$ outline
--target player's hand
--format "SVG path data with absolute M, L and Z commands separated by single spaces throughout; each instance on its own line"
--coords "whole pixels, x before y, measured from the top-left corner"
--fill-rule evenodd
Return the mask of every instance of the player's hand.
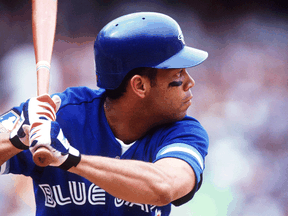
M 23 105 L 23 109 L 21 113 L 20 118 L 12 130 L 10 134 L 10 141 L 17 149 L 25 150 L 29 148 L 29 140 L 28 135 L 32 124 L 40 120 L 56 121 L 56 113 L 60 107 L 61 101 L 60 97 L 56 95 L 51 98 L 47 93 L 38 97 L 31 98 Z
M 32 98 L 26 102 L 27 106 L 27 114 L 30 125 L 40 120 L 44 120 L 55 121 L 56 119 L 56 113 L 60 107 L 61 101 L 60 97 L 58 95 L 54 95 L 52 98 L 47 94 L 45 94 L 40 96 Z
M 40 147 L 44 147 L 50 150 L 54 157 L 53 162 L 49 165 L 58 167 L 65 170 L 69 170 L 73 166 L 77 166 L 81 159 L 80 152 L 76 149 L 72 147 L 67 139 L 64 135 L 62 130 L 59 125 L 56 121 L 44 121 L 40 122 L 37 122 L 32 125 L 30 133 L 30 150 L 32 154 Z

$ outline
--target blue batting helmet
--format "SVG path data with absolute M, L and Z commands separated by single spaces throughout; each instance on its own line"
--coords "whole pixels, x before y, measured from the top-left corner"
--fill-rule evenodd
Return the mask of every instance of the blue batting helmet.
M 186 68 L 196 66 L 205 60 L 208 56 L 207 52 L 186 46 L 182 32 L 177 22 L 170 17 L 161 13 L 149 12 L 139 12 L 122 16 L 110 22 L 101 30 L 94 43 L 97 80 L 97 84 L 100 88 L 109 89 L 116 89 L 130 70 L 140 67 L 147 67 L 163 69 L 174 68 Z

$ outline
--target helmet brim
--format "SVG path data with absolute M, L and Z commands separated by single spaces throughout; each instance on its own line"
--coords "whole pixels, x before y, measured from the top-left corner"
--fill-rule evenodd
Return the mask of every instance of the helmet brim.
M 208 53 L 205 51 L 186 46 L 184 46 L 183 49 L 173 56 L 169 58 L 163 62 L 154 67 L 157 68 L 162 69 L 177 68 L 186 68 L 193 67 L 202 63 L 208 57 Z

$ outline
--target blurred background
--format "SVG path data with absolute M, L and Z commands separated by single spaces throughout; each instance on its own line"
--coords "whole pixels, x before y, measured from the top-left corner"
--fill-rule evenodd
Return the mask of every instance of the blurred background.
M 51 93 L 62 91 L 71 86 L 86 86 L 97 89 L 96 84 L 93 59 L 93 42 L 97 34 L 105 24 L 117 17 L 129 13 L 143 11 L 151 11 L 164 13 L 174 18 L 181 26 L 187 45 L 208 51 L 210 57 L 202 64 L 188 71 L 197 83 L 193 89 L 193 104 L 189 109 L 189 114 L 198 119 L 207 130 L 210 138 L 209 154 L 206 159 L 206 167 L 203 185 L 192 201 L 178 208 L 173 207 L 171 216 L 239 216 L 272 216 L 288 216 L 288 168 L 288 139 L 287 135 L 288 121 L 287 111 L 288 107 L 287 95 L 288 91 L 287 51 L 288 33 L 287 1 L 272 0 L 236 0 L 230 1 L 218 0 L 136 1 L 118 1 L 75 0 L 58 2 L 58 17 L 55 42 L 51 66 Z M 31 15 L 31 0 L 0 0 L 0 7 L 0 114 L 36 94 L 35 62 L 32 38 Z M 10 216 L 19 215 L 34 215 L 35 207 L 30 178 L 7 175 L 0 177 L 0 215 Z

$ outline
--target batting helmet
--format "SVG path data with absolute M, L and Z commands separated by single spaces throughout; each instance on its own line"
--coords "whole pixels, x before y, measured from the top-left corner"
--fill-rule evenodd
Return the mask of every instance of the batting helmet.
M 170 17 L 161 13 L 149 12 L 138 12 L 119 17 L 106 25 L 99 33 L 94 43 L 97 80 L 97 84 L 100 88 L 109 89 L 116 89 L 121 83 L 127 73 L 133 69 L 140 67 L 147 67 L 163 69 L 174 68 L 186 68 L 196 66 L 205 60 L 208 56 L 207 52 L 186 46 L 182 32 L 177 22 Z

